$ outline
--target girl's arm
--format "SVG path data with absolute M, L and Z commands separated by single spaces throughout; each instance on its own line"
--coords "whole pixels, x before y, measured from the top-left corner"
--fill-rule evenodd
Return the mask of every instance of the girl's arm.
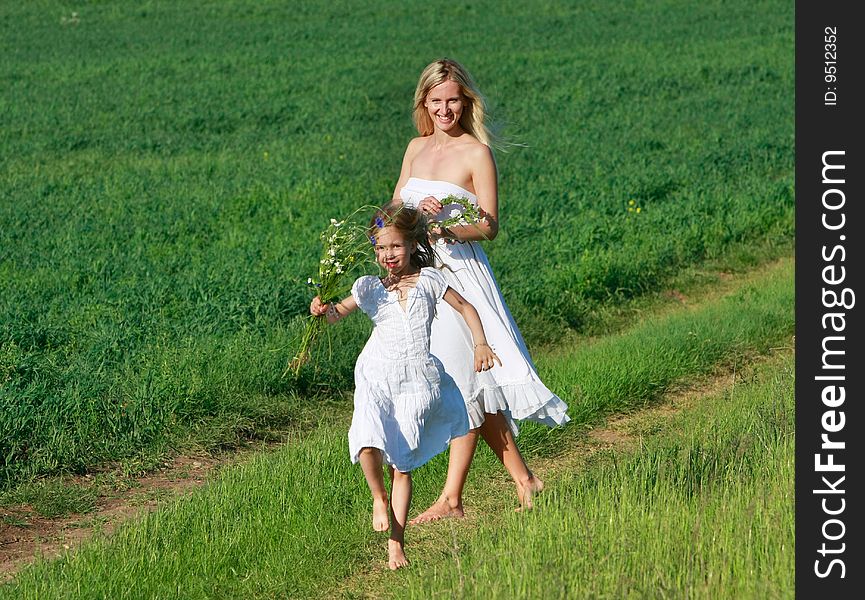
M 463 316 L 472 334 L 474 346 L 474 367 L 477 372 L 491 369 L 497 361 L 501 367 L 501 361 L 487 343 L 481 321 L 477 312 L 473 305 L 468 302 L 457 292 L 449 286 L 442 298 L 455 310 Z
M 353 296 L 350 295 L 341 301 L 330 303 L 322 303 L 318 295 L 313 299 L 310 306 L 310 313 L 317 316 L 326 316 L 327 321 L 330 325 L 334 323 L 356 310 L 358 306 Z
M 497 183 L 497 171 L 492 152 L 488 146 L 479 143 L 467 158 L 470 164 L 472 180 L 479 206 L 487 215 L 479 223 L 450 227 L 443 231 L 438 231 L 439 236 L 464 241 L 472 241 L 491 240 L 496 237 L 499 227 Z M 437 210 L 441 210 L 440 203 Z

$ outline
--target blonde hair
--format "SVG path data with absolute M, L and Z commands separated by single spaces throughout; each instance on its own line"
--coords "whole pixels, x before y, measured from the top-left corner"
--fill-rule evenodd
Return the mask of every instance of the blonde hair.
M 485 101 L 471 76 L 465 68 L 454 60 L 443 58 L 428 65 L 422 72 L 415 92 L 413 118 L 417 130 L 421 136 L 431 135 L 434 131 L 434 124 L 425 106 L 425 101 L 432 88 L 446 81 L 453 81 L 459 85 L 465 104 L 459 123 L 463 130 L 472 135 L 482 143 L 489 146 L 495 141 L 493 135 L 485 123 L 487 110 Z

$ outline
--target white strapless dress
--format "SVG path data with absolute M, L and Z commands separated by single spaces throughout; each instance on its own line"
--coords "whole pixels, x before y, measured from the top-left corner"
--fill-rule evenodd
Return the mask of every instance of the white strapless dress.
M 443 363 L 445 372 L 454 379 L 465 401 L 471 429 L 477 428 L 484 422 L 486 413 L 493 414 L 500 411 L 505 415 L 514 434 L 519 432 L 513 420 L 532 420 L 552 427 L 568 423 L 567 405 L 543 384 L 530 357 L 524 341 L 495 281 L 488 259 L 477 242 L 447 243 L 441 240 L 435 246 L 436 266 L 445 266 L 441 271 L 450 285 L 478 310 L 488 342 L 503 363 L 490 370 L 478 373 L 473 368 L 474 349 L 471 333 L 463 318 L 446 303 L 440 303 L 437 308 L 438 314 L 432 325 L 430 352 Z M 424 197 L 433 196 L 440 200 L 450 195 L 466 198 L 477 205 L 477 196 L 457 185 L 449 182 L 411 177 L 400 191 L 401 201 L 414 209 Z M 444 206 L 441 214 L 449 215 L 456 205 Z

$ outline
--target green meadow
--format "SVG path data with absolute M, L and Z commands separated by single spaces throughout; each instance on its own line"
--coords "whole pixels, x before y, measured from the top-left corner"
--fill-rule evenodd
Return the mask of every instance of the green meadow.
M 317 265 L 318 233 L 331 218 L 391 197 L 406 143 L 414 134 L 410 116 L 413 90 L 422 67 L 444 54 L 464 62 L 488 97 L 503 146 L 497 152 L 503 232 L 486 247 L 507 300 L 532 348 L 609 330 L 616 311 L 664 288 L 675 276 L 703 268 L 738 270 L 790 251 L 793 233 L 793 6 L 784 2 L 471 2 L 275 2 L 36 1 L 0 5 L 0 110 L 4 116 L 0 155 L 0 483 L 5 489 L 35 476 L 75 472 L 118 461 L 129 473 L 148 469 L 165 453 L 191 444 L 208 449 L 231 448 L 244 440 L 271 437 L 292 426 L 299 407 L 349 391 L 353 361 L 369 329 L 359 318 L 340 328 L 314 365 L 295 379 L 282 377 L 310 297 L 303 283 Z M 566 394 L 574 414 L 594 410 Z
M 484 446 L 473 463 L 467 494 L 468 518 L 407 528 L 409 568 L 393 574 L 384 568 L 386 534 L 372 532 L 370 495 L 359 468 L 349 463 L 346 435 L 349 410 L 277 449 L 220 473 L 196 492 L 162 504 L 159 509 L 54 561 L 41 561 L 20 573 L 13 584 L 0 587 L 0 598 L 206 599 L 211 598 L 638 598 L 653 597 L 740 598 L 793 597 L 793 363 L 789 345 L 793 329 L 793 262 L 787 259 L 744 278 L 731 291 L 679 310 L 655 312 L 615 335 L 540 357 L 541 372 L 555 374 L 553 390 L 567 397 L 577 385 L 596 412 L 575 413 L 572 425 L 556 431 L 526 423 L 518 439 L 533 465 L 546 464 L 547 487 L 531 512 L 515 513 L 516 495 L 493 454 Z M 579 434 L 606 416 L 632 411 L 726 367 L 738 373 L 732 385 L 704 393 L 701 401 L 670 418 L 648 417 L 632 421 L 629 434 L 640 441 L 637 448 L 607 450 L 580 458 L 573 447 L 586 437 Z M 414 513 L 437 497 L 448 463 L 442 454 L 415 472 Z M 772 355 L 755 368 L 749 366 L 757 354 Z
M 595 456 L 585 470 L 561 472 L 552 492 L 539 497 L 538 508 L 530 515 L 507 513 L 497 521 L 482 521 L 459 538 L 459 562 L 440 549 L 396 582 L 388 597 L 399 598 L 682 598 L 728 599 L 794 597 L 794 434 L 793 357 L 789 354 L 747 373 L 744 381 L 711 397 L 702 405 L 667 422 L 659 419 L 642 422 L 631 433 L 641 439 L 639 451 L 630 453 L 610 450 Z

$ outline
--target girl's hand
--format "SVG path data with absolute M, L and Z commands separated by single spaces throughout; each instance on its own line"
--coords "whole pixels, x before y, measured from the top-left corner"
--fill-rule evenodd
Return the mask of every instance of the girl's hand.
M 317 295 L 312 301 L 310 305 L 310 314 L 317 316 L 322 316 L 326 314 L 328 307 L 328 303 L 322 303 L 319 297 Z
M 418 210 L 427 215 L 434 215 L 439 213 L 442 209 L 441 203 L 433 196 L 426 196 L 418 205 Z
M 498 362 L 499 366 L 502 366 L 502 362 L 489 345 L 485 343 L 475 344 L 474 353 L 474 367 L 477 372 L 486 371 L 491 369 L 495 366 L 495 362 Z

